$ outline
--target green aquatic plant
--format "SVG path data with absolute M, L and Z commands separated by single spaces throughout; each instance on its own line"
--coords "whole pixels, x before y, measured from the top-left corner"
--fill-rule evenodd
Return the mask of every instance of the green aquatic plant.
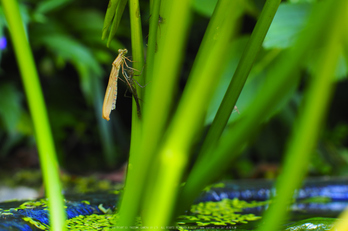
M 190 26 L 190 1 L 154 1 L 150 4 L 151 14 L 148 55 L 145 70 L 140 78 L 151 83 L 144 89 L 143 120 L 135 122 L 136 129 L 140 136 L 132 138 L 128 173 L 120 209 L 120 225 L 129 226 L 140 213 L 146 226 L 169 225 L 173 216 L 185 210 L 204 187 L 215 180 L 242 151 L 263 123 L 269 120 L 290 97 L 298 85 L 301 75 L 298 71 L 309 52 L 313 52 L 324 42 L 327 49 L 319 51 L 318 56 L 323 58 L 317 62 L 317 71 L 311 72 L 312 80 L 308 82 L 309 87 L 305 94 L 297 124 L 286 154 L 285 169 L 277 182 L 278 194 L 266 215 L 261 230 L 275 230 L 286 215 L 286 208 L 291 202 L 292 195 L 305 175 L 309 157 L 317 141 L 322 122 L 327 110 L 329 100 L 333 87 L 332 83 L 344 35 L 336 30 L 344 24 L 343 15 L 340 9 L 344 9 L 345 1 L 336 2 L 328 0 L 313 6 L 312 11 L 302 10 L 308 15 L 299 18 L 302 28 L 297 27 L 297 37 L 289 48 L 282 52 L 269 53 L 275 61 L 265 71 L 263 82 L 238 118 L 229 124 L 229 119 L 268 30 L 281 1 L 266 1 L 257 23 L 250 37 L 217 113 L 200 150 L 198 157 L 191 170 L 186 173 L 194 144 L 202 134 L 207 108 L 225 67 L 229 42 L 235 38 L 239 17 L 244 13 L 243 3 L 238 1 L 229 1 L 219 0 L 216 5 L 187 81 L 185 88 L 178 102 L 173 102 L 176 88 L 178 84 L 180 63 L 184 60 L 186 33 Z M 140 12 L 130 8 L 130 17 L 138 20 Z M 332 34 L 327 34 L 322 24 L 332 29 Z M 137 47 L 133 46 L 131 51 L 143 53 Z M 166 21 L 162 24 L 158 24 L 159 15 Z M 138 36 L 133 45 L 142 44 Z M 337 12 L 336 16 L 332 19 L 329 12 Z M 183 188 L 178 188 L 184 179 L 186 183 Z M 271 46 L 273 41 L 269 39 L 267 45 Z M 134 35 L 140 35 L 134 27 Z M 318 37 L 324 38 L 319 44 Z M 296 169 L 294 178 L 294 168 L 296 164 Z M 130 1 L 131 6 L 136 2 Z
M 202 202 L 192 205 L 189 211 L 184 215 L 177 217 L 175 222 L 176 224 L 175 228 L 181 230 L 194 229 L 198 229 L 201 227 L 215 227 L 213 226 L 226 227 L 233 226 L 237 224 L 244 224 L 258 220 L 262 217 L 251 214 L 240 214 L 245 209 L 268 205 L 271 202 L 267 201 L 255 202 L 257 201 L 248 202 L 236 199 L 223 199 L 222 201 L 214 202 Z M 115 228 L 121 228 L 118 223 L 120 216 L 117 212 L 113 212 L 110 208 L 106 208 L 101 203 L 97 207 L 103 214 L 79 215 L 66 221 L 66 230 L 111 230 Z M 10 211 L 15 212 L 19 210 L 30 210 L 34 209 L 37 211 L 47 209 L 47 200 L 45 199 L 34 201 L 30 201 L 23 203 L 17 207 L 6 210 L 0 213 L 4 216 L 11 216 L 15 215 Z M 30 217 L 22 216 L 23 220 L 41 230 L 50 230 L 50 226 L 35 219 Z M 137 217 L 134 225 L 134 229 L 146 229 L 141 218 L 142 217 Z M 82 204 L 90 205 L 90 201 L 81 201 Z
M 22 79 L 35 130 L 36 137 L 40 160 L 41 168 L 43 176 L 46 192 L 49 199 L 48 206 L 52 209 L 49 211 L 50 215 L 51 229 L 54 230 L 60 231 L 64 230 L 64 225 L 66 217 L 63 205 L 63 197 L 61 191 L 61 184 L 59 178 L 59 169 L 50 125 L 48 120 L 47 111 L 43 96 L 39 79 L 34 60 L 28 40 L 25 33 L 22 20 L 20 14 L 18 4 L 16 0 L 4 0 L 2 3 L 6 17 L 17 58 L 18 65 L 21 72 Z
M 243 1 L 226 1 L 222 0 L 218 2 L 207 29 L 180 102 L 173 102 L 179 78 L 180 65 L 184 57 L 184 50 L 187 32 L 190 25 L 191 1 L 153 1 L 150 5 L 151 12 L 148 54 L 145 69 L 139 80 L 149 83 L 143 90 L 143 118 L 140 122 L 133 116 L 133 129 L 138 135 L 132 137 L 128 172 L 120 209 L 120 226 L 130 226 L 141 210 L 147 211 L 143 216 L 144 226 L 167 226 L 173 215 L 182 211 L 187 207 L 203 188 L 207 184 L 212 183 L 211 177 L 207 177 L 203 184 L 195 188 L 196 192 L 186 192 L 193 183 L 186 184 L 183 189 L 184 196 L 180 198 L 180 202 L 175 203 L 184 172 L 190 158 L 191 149 L 204 124 L 204 116 L 218 81 L 226 64 L 228 48 L 231 40 L 236 36 L 237 23 L 244 11 Z M 260 21 L 254 34 L 250 40 L 252 55 L 247 55 L 239 76 L 234 77 L 240 88 L 252 64 L 273 17 L 280 1 L 268 1 L 260 17 Z M 136 64 L 142 60 L 142 50 L 138 49 L 143 43 L 138 30 L 139 26 L 131 27 L 132 33 L 135 37 L 132 41 L 132 52 L 141 55 L 132 57 Z M 137 7 L 133 8 L 137 1 L 130 1 L 130 19 L 138 22 L 139 12 Z M 239 94 L 240 90 L 233 86 L 235 97 Z M 177 103 L 175 114 L 171 115 L 170 113 Z M 199 160 L 209 155 L 205 153 L 200 155 Z M 160 15 L 164 23 L 157 23 Z M 229 115 L 227 107 L 223 115 Z M 198 161 L 196 165 L 201 167 L 202 161 Z M 208 143 L 212 148 L 214 142 L 209 141 Z M 212 149 L 208 147 L 204 149 L 208 152 Z M 217 123 L 220 128 L 226 125 Z M 112 11 L 112 7 L 108 7 L 108 11 Z M 117 14 L 117 10 L 113 11 Z
M 209 191 L 213 188 L 224 188 L 225 186 L 225 184 L 221 182 L 222 183 L 218 183 L 206 186 L 203 190 L 204 191 L 208 192 Z
M 199 226 L 197 227 L 206 226 L 229 226 L 239 224 L 244 224 L 253 221 L 261 219 L 261 217 L 253 214 L 241 214 L 242 210 L 247 208 L 251 208 L 268 205 L 271 202 L 267 201 L 257 202 L 255 201 L 251 202 L 241 201 L 236 198 L 232 200 L 228 199 L 224 199 L 220 201 L 216 202 L 202 202 L 198 204 L 192 205 L 188 215 L 180 215 L 177 219 L 177 224 L 183 226 Z
M 146 87 L 135 86 L 141 100 L 142 118 L 137 117 L 137 104 L 133 105 L 131 142 L 126 183 L 119 204 L 118 216 L 105 215 L 120 227 L 132 227 L 140 216 L 145 227 L 172 225 L 175 217 L 186 211 L 204 188 L 218 179 L 247 146 L 261 127 L 275 115 L 295 93 L 301 79 L 306 83 L 301 93 L 300 108 L 285 154 L 283 171 L 277 181 L 277 194 L 265 215 L 260 230 L 277 230 L 287 215 L 287 207 L 291 203 L 294 190 L 299 187 L 306 174 L 310 156 L 317 142 L 334 87 L 336 73 L 341 56 L 347 56 L 347 36 L 341 28 L 347 28 L 345 12 L 348 3 L 344 0 L 326 0 L 294 6 L 290 3 L 282 3 L 282 8 L 273 26 L 282 26 L 282 20 L 287 22 L 286 11 L 299 16 L 289 36 L 293 38 L 281 43 L 271 24 L 281 0 L 267 0 L 260 13 L 251 1 L 218 0 L 216 4 L 211 3 L 212 14 L 191 69 L 182 71 L 186 58 L 186 44 L 191 24 L 193 1 L 183 0 L 150 1 L 150 24 L 147 48 L 144 41 L 141 20 L 141 6 L 137 0 L 129 0 L 129 11 L 132 46 L 127 48 L 133 55 L 133 67 L 141 73 L 133 78 L 141 85 Z M 29 103 L 37 133 L 37 138 L 49 200 L 51 226 L 52 230 L 63 230 L 65 222 L 58 178 L 58 170 L 51 138 L 45 110 L 42 95 L 31 97 L 30 92 L 41 93 L 39 86 L 30 87 L 31 82 L 23 77 L 28 96 Z M 128 0 L 110 0 L 101 37 L 108 38 L 108 46 L 119 25 Z M 209 218 L 216 225 L 230 224 L 259 218 L 251 216 L 235 216 L 226 223 L 226 217 L 216 221 L 220 213 L 215 211 L 201 218 L 195 225 L 206 225 Z M 245 14 L 254 15 L 257 21 L 253 32 L 243 40 L 238 36 L 241 20 Z M 26 45 L 24 52 L 18 54 L 19 59 L 30 53 L 23 31 L 13 39 L 23 39 L 16 46 Z M 21 61 L 21 66 L 30 68 L 21 72 L 26 76 L 37 76 L 31 60 L 29 64 Z M 181 79 L 181 73 L 185 73 L 186 84 L 182 94 L 178 93 Z M 231 114 L 236 104 L 241 115 Z M 240 48 L 240 59 L 230 55 L 236 52 Z M 16 23 L 10 28 L 20 28 L 19 16 Z M 13 18 L 12 10 L 8 8 L 7 13 L 9 19 Z M 249 92 L 248 97 L 243 97 L 242 87 Z M 229 202 L 228 206 L 237 206 L 238 202 Z M 60 41 L 59 36 L 48 41 Z M 304 70 L 309 77 L 302 78 Z M 70 42 L 71 48 L 79 45 Z M 234 64 L 235 70 L 229 70 Z M 41 122 L 36 118 L 44 118 Z
M 28 217 L 23 217 L 22 219 L 27 222 L 33 225 L 40 230 L 46 230 L 46 231 L 50 230 L 50 227 L 46 224 L 44 224 L 32 218 Z

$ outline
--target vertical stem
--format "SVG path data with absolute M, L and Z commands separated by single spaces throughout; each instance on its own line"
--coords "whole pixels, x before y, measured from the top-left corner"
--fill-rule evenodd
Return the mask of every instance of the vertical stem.
M 61 193 L 61 188 L 58 171 L 58 164 L 55 152 L 54 144 L 43 97 L 37 72 L 34 61 L 20 15 L 18 5 L 15 0 L 2 0 L 2 4 L 4 8 L 5 15 L 9 26 L 11 36 L 16 54 L 17 60 L 21 73 L 22 79 L 34 125 L 40 160 L 41 167 L 43 174 L 44 183 L 48 198 L 48 203 L 50 218 L 50 226 L 52 231 L 60 231 L 65 230 L 65 220 L 66 218 L 64 208 L 63 197 Z
M 340 23 L 345 21 L 343 16 L 347 13 L 343 9 L 347 9 L 347 4 L 345 0 L 339 1 L 326 1 L 332 5 L 322 5 L 323 9 L 327 8 L 326 14 L 320 13 L 320 17 L 326 18 L 331 17 L 328 21 L 332 21 L 322 32 L 323 36 L 320 36 L 323 42 L 327 37 L 325 48 L 321 53 L 320 61 L 315 74 L 312 78 L 306 94 L 301 112 L 293 131 L 286 154 L 285 162 L 281 174 L 278 179 L 276 185 L 277 195 L 264 217 L 264 223 L 259 230 L 278 230 L 281 223 L 286 217 L 287 213 L 287 209 L 292 200 L 294 190 L 300 187 L 301 182 L 305 175 L 310 160 L 310 156 L 316 144 L 328 107 L 334 86 L 333 81 L 341 46 L 340 39 L 342 34 L 340 29 L 348 24 L 343 25 Z M 321 23 L 314 26 L 322 27 Z
M 142 76 L 142 71 L 144 66 L 143 45 L 143 39 L 141 27 L 141 21 L 139 4 L 139 0 L 130 0 L 129 3 L 131 30 L 132 53 L 133 59 L 133 67 L 140 72 L 134 73 L 141 76 L 133 76 L 136 80 L 138 82 L 142 85 L 145 85 Z M 141 131 L 141 122 L 138 116 L 137 111 L 137 106 L 135 100 L 133 99 L 132 127 L 131 136 L 130 158 L 136 158 L 138 152 L 138 145 L 140 141 Z M 143 89 L 136 84 L 133 84 L 136 90 L 139 97 L 140 105 L 142 106 L 141 99 L 143 96 Z M 142 107 L 141 106 L 140 110 L 144 109 Z
M 139 147 L 140 152 L 135 153 L 131 152 L 131 154 L 126 182 L 125 189 L 122 200 L 120 210 L 120 220 L 117 226 L 128 226 L 133 225 L 135 218 L 139 213 L 147 184 L 146 180 L 149 172 L 151 169 L 156 150 L 163 136 L 175 90 L 179 72 L 179 68 L 182 58 L 182 54 L 184 47 L 190 14 L 191 1 L 183 0 L 167 0 L 167 7 L 165 16 L 168 29 L 166 34 L 162 31 L 163 38 L 159 44 L 158 50 L 156 67 L 152 81 L 146 87 L 146 93 L 144 99 L 145 108 L 142 119 L 142 133 L 148 135 L 142 135 Z
M 160 5 L 161 1 L 157 0 L 153 5 L 150 17 L 149 33 L 148 40 L 147 58 L 146 61 L 146 81 L 151 83 L 151 79 L 153 75 L 154 61 L 155 54 L 157 43 L 157 32 L 159 16 Z
M 213 146 L 220 137 L 228 121 L 233 110 L 235 105 L 249 74 L 255 59 L 262 45 L 264 39 L 269 28 L 280 3 L 280 0 L 267 0 L 264 6 L 260 16 L 257 22 L 249 40 L 245 50 L 242 56 L 221 104 L 212 124 L 206 137 L 201 150 L 201 153 L 203 153 L 207 150 L 209 146 Z

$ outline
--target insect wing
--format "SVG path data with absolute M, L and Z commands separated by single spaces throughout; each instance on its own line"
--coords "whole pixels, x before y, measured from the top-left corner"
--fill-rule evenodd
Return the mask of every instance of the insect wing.
M 105 94 L 102 111 L 102 117 L 108 121 L 110 120 L 110 116 L 111 110 L 115 109 L 116 105 L 117 93 L 117 84 L 118 74 L 119 68 L 118 68 L 113 65 L 110 75 L 108 85 Z
M 110 114 L 113 109 L 115 109 L 116 105 L 117 93 L 117 82 L 120 68 L 124 66 L 123 65 L 125 61 L 125 56 L 129 50 L 125 49 L 119 49 L 118 51 L 119 53 L 117 57 L 113 62 L 108 84 L 104 98 L 103 106 L 102 111 L 102 117 L 108 121 L 110 120 Z

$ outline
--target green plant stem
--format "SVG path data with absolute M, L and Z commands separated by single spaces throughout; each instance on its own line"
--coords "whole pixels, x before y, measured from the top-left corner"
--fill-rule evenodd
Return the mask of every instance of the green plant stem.
M 226 46 L 233 36 L 239 17 L 242 12 L 242 2 L 238 1 L 220 0 L 217 5 L 198 54 L 191 74 L 176 113 L 169 127 L 166 138 L 163 143 L 159 151 L 159 155 L 154 166 L 156 173 L 149 179 L 153 184 L 150 192 L 145 195 L 151 195 L 145 199 L 146 203 L 145 207 L 148 225 L 166 225 L 170 221 L 173 210 L 176 204 L 176 196 L 182 176 L 188 162 L 189 154 L 195 139 L 201 130 L 203 124 L 206 108 L 212 96 L 218 79 L 221 73 L 221 64 L 226 60 L 227 52 Z M 215 75 L 215 79 L 210 77 Z
M 139 4 L 139 0 L 129 0 L 130 19 L 131 27 L 131 40 L 132 44 L 133 68 L 139 71 L 134 72 L 133 78 L 141 85 L 145 85 L 142 76 L 142 72 L 144 65 L 143 39 L 141 27 L 141 21 Z M 130 156 L 138 156 L 134 153 L 138 152 L 137 149 L 138 143 L 140 142 L 141 132 L 141 122 L 137 112 L 138 109 L 135 101 L 133 98 L 132 111 L 132 122 L 131 139 Z M 142 90 L 136 83 L 134 86 L 140 99 L 139 100 L 140 105 L 142 106 L 141 99 L 143 95 Z M 142 108 L 139 109 L 142 110 Z
M 133 67 L 140 72 L 133 73 L 136 75 L 132 78 L 134 78 L 142 85 L 144 85 L 144 82 L 142 78 L 142 71 L 144 67 L 144 59 L 143 38 L 142 31 L 140 10 L 139 1 L 137 0 L 129 0 L 130 19 L 131 27 L 131 37 L 132 49 Z M 135 83 L 139 97 L 143 97 L 142 93 L 143 89 L 141 88 L 136 84 Z
M 246 145 L 248 141 L 259 128 L 261 124 L 269 118 L 269 113 L 275 110 L 281 99 L 298 83 L 298 75 L 292 75 L 300 66 L 302 61 L 305 57 L 308 49 L 313 47 L 318 37 L 322 37 L 325 33 L 321 30 L 326 26 L 331 27 L 326 23 L 327 19 L 323 15 L 330 17 L 326 13 L 320 16 L 320 12 L 312 17 L 304 31 L 299 38 L 293 49 L 287 50 L 281 55 L 273 69 L 268 72 L 270 80 L 265 82 L 253 101 L 236 122 L 233 127 L 228 128 L 226 132 L 219 142 L 218 145 L 207 149 L 208 154 L 204 154 L 202 158 L 195 164 L 188 177 L 187 182 L 181 194 L 179 203 L 181 206 L 180 211 L 183 211 L 188 205 L 192 203 L 194 199 L 206 185 L 211 183 L 228 167 L 232 160 L 238 156 Z M 215 155 L 208 155 L 213 152 Z
M 160 143 L 162 138 L 172 103 L 173 95 L 175 91 L 179 72 L 179 64 L 181 63 L 186 37 L 185 35 L 190 21 L 190 1 L 184 0 L 168 0 L 166 3 L 167 7 L 163 15 L 166 19 L 166 23 L 168 30 L 162 28 L 161 41 L 158 41 L 158 53 L 155 59 L 155 66 L 154 75 L 151 83 L 147 83 L 144 101 L 144 108 L 142 121 L 143 123 L 142 129 L 143 134 L 142 139 L 139 145 L 139 150 L 142 152 L 137 153 L 137 158 L 130 157 L 130 159 L 125 189 L 122 199 L 119 226 L 131 226 L 139 212 L 144 195 L 144 190 L 146 186 L 146 181 L 157 147 Z
M 159 0 L 154 2 L 154 5 L 150 8 L 152 9 L 150 17 L 150 24 L 149 28 L 148 45 L 147 53 L 146 66 L 146 82 L 151 82 L 152 80 L 154 64 L 154 60 L 156 48 L 157 32 L 157 28 L 159 27 L 158 23 L 159 17 L 159 13 L 161 1 Z
M 138 212 L 137 208 L 132 209 L 128 207 L 131 202 L 131 198 L 128 199 L 127 195 L 129 195 L 128 191 L 132 184 L 130 184 L 130 176 L 133 171 L 132 163 L 136 162 L 141 155 L 141 151 L 139 148 L 139 143 L 141 138 L 142 132 L 142 125 L 137 113 L 137 106 L 133 98 L 132 115 L 132 122 L 131 141 L 130 154 L 127 171 L 127 175 L 125 187 L 125 194 L 122 199 L 120 212 L 121 216 L 120 225 L 124 224 L 127 226 L 133 225 L 136 216 Z M 141 26 L 141 21 L 139 4 L 138 0 L 130 0 L 129 4 L 131 27 L 132 54 L 133 56 L 133 67 L 140 72 L 134 73 L 140 76 L 134 76 L 137 82 L 143 85 L 144 83 L 142 76 L 142 72 L 144 64 L 143 47 L 143 40 Z M 139 97 L 143 96 L 142 90 L 136 83 L 135 86 L 136 90 Z M 142 106 L 140 109 L 143 110 Z M 143 105 L 142 103 L 139 105 Z
M 50 218 L 50 224 L 51 230 L 58 231 L 65 230 L 65 221 L 66 217 L 64 209 L 63 197 L 61 191 L 61 186 L 59 178 L 58 163 L 56 158 L 54 145 L 46 110 L 41 88 L 33 57 L 30 48 L 24 29 L 20 14 L 18 5 L 15 0 L 2 0 L 2 3 L 9 28 L 22 78 L 27 98 L 35 129 L 36 138 L 45 187 L 47 193 Z
M 262 45 L 264 39 L 273 19 L 281 1 L 282 0 L 267 0 L 265 4 L 245 49 L 225 95 L 215 117 L 213 122 L 209 130 L 202 147 L 200 153 L 204 153 L 210 146 L 214 146 L 221 135 L 228 121 L 240 94 L 249 74 L 255 59 Z
M 347 13 L 341 9 L 348 9 L 346 1 L 331 1 L 331 7 L 327 5 L 327 9 L 331 9 L 326 16 L 332 15 L 335 19 L 331 25 L 325 31 L 329 37 L 324 49 L 321 54 L 321 59 L 316 71 L 316 75 L 312 77 L 309 88 L 306 95 L 302 109 L 295 127 L 286 152 L 286 156 L 282 172 L 277 181 L 276 187 L 277 195 L 274 199 L 269 209 L 264 216 L 264 223 L 259 230 L 279 230 L 281 222 L 285 219 L 287 212 L 287 208 L 292 201 L 294 190 L 300 187 L 301 182 L 307 172 L 307 168 L 310 161 L 310 157 L 316 144 L 327 111 L 334 85 L 334 76 L 341 47 L 341 29 L 343 25 L 347 26 L 346 23 L 342 25 L 346 17 L 344 15 Z
M 336 220 L 333 226 L 329 231 L 343 231 L 347 230 L 348 224 L 348 210 L 347 208 L 340 214 L 339 219 Z

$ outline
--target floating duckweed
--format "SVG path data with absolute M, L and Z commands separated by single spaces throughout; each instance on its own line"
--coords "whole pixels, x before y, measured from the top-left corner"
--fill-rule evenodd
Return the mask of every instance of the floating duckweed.
M 108 192 L 111 194 L 116 194 L 117 195 L 121 193 L 122 192 L 122 188 L 121 190 L 115 190 Z
M 223 183 L 216 183 L 218 184 L 214 184 L 206 186 L 206 187 L 202 190 L 207 192 L 211 190 L 211 188 L 224 188 L 225 186 L 225 184 Z
M 81 203 L 86 203 L 84 204 L 90 205 L 90 202 L 85 200 L 81 201 Z
M 6 216 L 13 215 L 13 213 L 7 212 L 0 212 L 0 215 L 3 216 L 3 215 Z
M 179 216 L 177 220 L 177 225 L 176 229 L 183 230 L 187 230 L 196 229 L 200 227 L 215 226 L 229 226 L 248 222 L 260 219 L 260 217 L 253 214 L 239 214 L 246 208 L 250 208 L 264 205 L 270 203 L 270 201 L 264 202 L 251 202 L 241 201 L 237 199 L 224 199 L 218 202 L 203 202 L 191 206 L 190 213 L 191 214 Z M 79 230 L 83 231 L 94 230 L 111 230 L 116 227 L 119 216 L 118 214 L 111 214 L 111 209 L 105 209 L 102 203 L 98 207 L 104 214 L 100 215 L 96 214 L 86 215 L 80 215 L 66 221 L 67 230 Z M 17 209 L 31 209 L 36 207 L 47 208 L 47 200 L 41 199 L 42 200 L 26 202 L 20 205 Z M 49 230 L 49 226 L 29 217 L 25 217 L 24 220 L 41 230 Z M 137 218 L 136 223 L 134 227 L 141 227 L 142 223 L 140 218 Z M 5 215 L 13 215 L 7 210 L 1 210 L 0 214 Z M 81 203 L 90 204 L 90 201 L 81 201 Z
M 67 220 L 66 222 L 68 230 L 81 230 L 85 231 L 94 230 L 101 230 L 105 231 L 107 230 L 111 230 L 116 227 L 115 226 L 116 223 L 119 218 L 119 214 L 101 214 L 103 215 L 91 214 L 93 215 L 83 216 L 78 216 L 74 218 Z M 141 223 L 137 223 L 136 226 L 141 226 Z
M 23 217 L 22 219 L 27 222 L 28 222 L 36 227 L 41 230 L 47 230 L 47 231 L 49 230 L 49 226 L 34 219 L 29 217 Z
M 32 208 L 41 207 L 46 208 L 47 206 L 47 201 L 44 199 L 40 199 L 42 200 L 34 201 L 29 201 L 22 204 L 17 208 L 20 209 L 25 209 Z
M 204 215 L 197 215 L 198 220 L 210 221 L 212 219 L 208 216 Z
M 244 210 L 242 209 L 256 207 L 265 205 L 270 203 L 269 201 L 263 202 L 255 202 L 257 201 L 250 202 L 242 201 L 235 198 L 233 199 L 224 199 L 218 202 L 202 202 L 195 205 L 192 205 L 190 210 L 191 214 L 187 215 L 179 216 L 177 224 L 180 225 L 194 224 L 194 223 L 198 226 L 205 226 L 209 225 L 218 226 L 222 226 L 233 225 L 243 223 L 260 219 L 262 217 L 256 216 L 253 214 L 238 214 Z M 183 228 L 179 230 L 184 230 Z
M 78 193 L 83 193 L 101 191 L 110 190 L 115 188 L 116 186 L 111 183 L 110 181 L 106 180 L 101 180 L 96 177 L 97 176 L 86 177 L 82 177 L 70 176 L 66 174 L 63 174 L 62 178 L 64 186 L 64 188 L 68 188 L 72 191 Z
M 228 224 L 224 222 L 211 222 L 211 224 L 216 225 L 224 226 Z
M 207 222 L 197 222 L 197 225 L 200 226 L 204 226 L 211 225 L 211 223 Z
M 112 213 L 112 212 L 110 208 L 106 209 L 103 207 L 103 204 L 99 204 L 101 205 L 98 205 L 98 209 L 104 213 L 104 214 L 108 213 L 108 214 Z

